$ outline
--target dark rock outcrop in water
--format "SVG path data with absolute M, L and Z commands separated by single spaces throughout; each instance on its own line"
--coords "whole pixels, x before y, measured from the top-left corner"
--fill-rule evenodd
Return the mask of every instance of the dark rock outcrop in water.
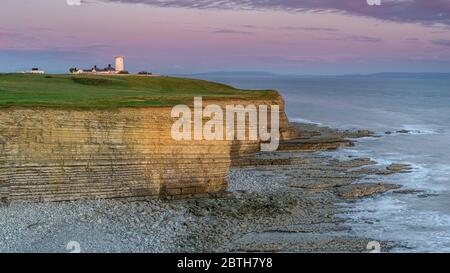
M 384 193 L 390 190 L 400 188 L 400 186 L 390 184 L 386 183 L 362 183 L 360 184 L 356 184 L 348 185 L 338 188 L 337 192 L 340 197 L 345 198 L 359 198 L 369 196 L 371 196 L 375 194 Z
M 296 138 L 288 141 L 284 141 L 280 144 L 279 151 L 286 151 L 311 152 L 317 151 L 334 150 L 344 147 L 350 147 L 354 145 L 352 138 L 357 138 L 374 136 L 374 132 L 366 130 L 348 131 L 341 131 L 324 127 L 318 127 L 314 125 L 306 124 L 302 124 L 299 134 Z

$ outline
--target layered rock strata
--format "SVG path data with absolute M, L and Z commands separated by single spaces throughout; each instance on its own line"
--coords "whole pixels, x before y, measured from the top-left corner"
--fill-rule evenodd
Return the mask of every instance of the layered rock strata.
M 0 109 L 0 199 L 7 202 L 22 201 L 64 201 L 88 198 L 163 197 L 181 197 L 218 192 L 226 189 L 227 184 L 226 180 L 232 161 L 242 156 L 255 153 L 259 147 L 259 141 L 193 140 L 174 141 L 171 136 L 171 128 L 174 120 L 171 116 L 172 107 L 152 107 L 148 108 L 126 108 L 111 110 L 79 110 L 36 108 L 10 108 Z M 288 123 L 281 96 L 273 100 L 259 101 L 219 101 L 213 102 L 222 106 L 230 104 L 280 104 L 281 132 L 284 139 L 296 133 Z

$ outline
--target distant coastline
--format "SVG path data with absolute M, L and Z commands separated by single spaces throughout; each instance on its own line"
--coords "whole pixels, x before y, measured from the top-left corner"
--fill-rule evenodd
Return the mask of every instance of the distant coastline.
M 332 75 L 319 75 L 285 74 L 279 74 L 270 72 L 260 71 L 216 71 L 212 72 L 199 73 L 185 74 L 170 74 L 176 76 L 200 78 L 205 77 L 234 77 L 232 78 L 241 77 L 289 77 L 310 78 L 314 77 L 321 78 L 378 78 L 399 79 L 405 78 L 408 79 L 450 79 L 450 73 L 435 73 L 419 72 L 415 73 L 403 72 L 385 72 L 366 74 L 354 74 Z

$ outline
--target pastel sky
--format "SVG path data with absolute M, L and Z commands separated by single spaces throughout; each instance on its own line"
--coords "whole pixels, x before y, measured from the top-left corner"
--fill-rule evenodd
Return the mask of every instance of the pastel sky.
M 49 72 L 62 73 L 74 66 L 88 68 L 95 64 L 103 66 L 113 62 L 113 57 L 119 54 L 125 56 L 127 69 L 131 71 L 147 70 L 157 73 L 192 73 L 214 71 L 266 71 L 284 74 L 330 74 L 367 73 L 391 71 L 416 72 L 450 72 L 450 0 L 382 0 L 382 6 L 368 6 L 365 0 L 123 0 L 83 0 L 80 6 L 69 6 L 66 0 L 0 0 L 0 72 L 12 72 L 38 66 Z

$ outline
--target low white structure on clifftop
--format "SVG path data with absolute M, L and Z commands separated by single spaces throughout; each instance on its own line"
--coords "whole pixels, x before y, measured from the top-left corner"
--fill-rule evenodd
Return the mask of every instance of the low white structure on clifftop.
M 127 74 L 127 72 L 125 69 L 124 61 L 124 57 L 122 56 L 118 56 L 116 57 L 115 58 L 115 68 L 110 64 L 105 68 L 102 69 L 97 67 L 97 65 L 95 65 L 90 69 L 84 69 L 72 68 L 70 69 L 70 73 L 75 74 Z
M 18 73 L 31 74 L 45 74 L 45 71 L 38 68 L 32 68 L 31 70 L 27 71 L 22 71 Z

